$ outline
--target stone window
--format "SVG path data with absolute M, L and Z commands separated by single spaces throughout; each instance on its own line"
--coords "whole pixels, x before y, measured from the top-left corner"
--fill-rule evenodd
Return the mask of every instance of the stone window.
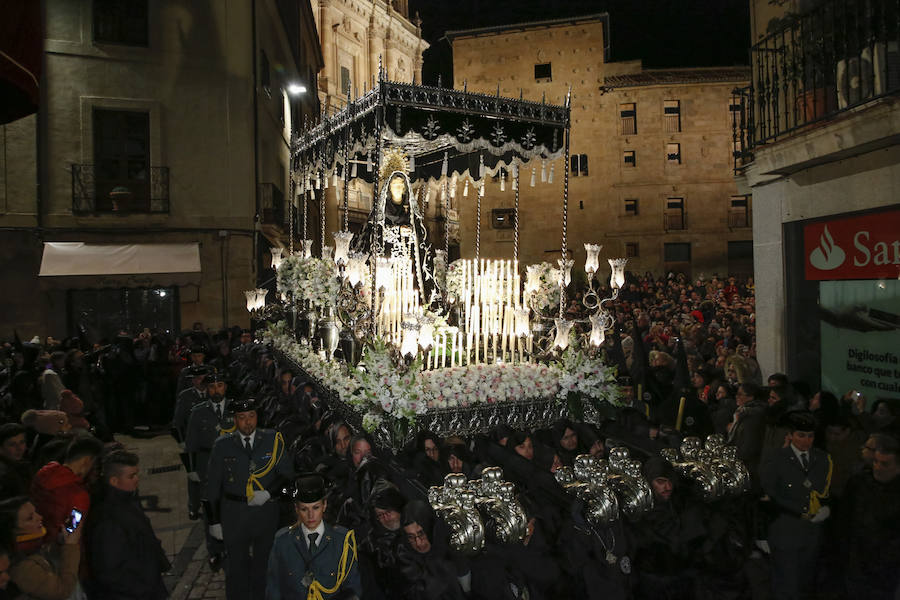
M 625 207 L 625 214 L 628 216 L 635 216 L 639 214 L 639 200 L 635 198 L 624 199 Z
M 666 159 L 668 164 L 681 164 L 682 160 L 681 154 L 680 143 L 667 143 L 666 148 Z
M 622 135 L 637 135 L 636 107 L 635 103 L 622 103 L 620 106 L 620 112 Z
M 513 229 L 515 221 L 515 209 L 511 208 L 501 208 L 491 210 L 491 220 L 493 229 Z
M 341 85 L 341 93 L 345 98 L 350 91 L 351 85 L 351 76 L 349 68 L 342 66 L 340 67 Z
M 664 258 L 665 262 L 684 262 L 689 263 L 691 260 L 691 243 L 664 243 Z
M 634 258 L 639 257 L 639 242 L 626 242 L 625 245 L 625 252 L 626 258 Z
M 745 228 L 750 226 L 750 203 L 748 195 L 731 196 L 730 202 L 729 223 L 729 227 L 734 228 Z
M 132 46 L 148 46 L 148 0 L 93 0 L 93 38 L 95 42 L 117 44 Z
M 667 231 L 672 230 L 682 230 L 687 229 L 686 219 L 685 202 L 683 197 L 669 197 L 667 199 L 665 217 L 665 227 Z
M 123 110 L 93 109 L 93 138 L 96 196 L 96 210 L 116 210 L 111 194 L 115 188 L 118 194 L 128 194 L 128 210 L 140 212 L 150 210 L 150 112 Z
M 536 81 L 541 82 L 548 82 L 552 81 L 552 70 L 551 63 L 543 63 L 539 64 L 534 64 L 534 77 Z
M 680 100 L 664 100 L 664 128 L 666 133 L 676 133 L 681 132 L 681 121 Z
M 624 166 L 629 168 L 636 167 L 636 154 L 634 150 L 625 150 L 623 154 L 624 162 Z
M 573 154 L 570 159 L 570 171 L 573 176 L 585 176 L 589 175 L 588 158 L 587 154 Z

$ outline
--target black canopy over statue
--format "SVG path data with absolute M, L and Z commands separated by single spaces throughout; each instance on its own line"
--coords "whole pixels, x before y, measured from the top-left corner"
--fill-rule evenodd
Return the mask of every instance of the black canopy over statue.
M 373 184 L 373 206 L 362 235 L 355 237 L 354 250 L 373 256 L 399 253 L 414 260 L 416 284 L 423 306 L 432 306 L 435 300 L 432 250 L 426 239 L 426 227 L 412 193 L 411 182 L 443 179 L 446 186 L 452 177 L 478 181 L 505 168 L 516 178 L 520 166 L 534 159 L 553 160 L 564 156 L 563 225 L 563 255 L 565 251 L 566 212 L 568 188 L 570 111 L 568 95 L 563 106 L 505 98 L 498 95 L 479 94 L 445 88 L 385 81 L 381 67 L 378 81 L 372 90 L 353 102 L 348 96 L 346 108 L 300 133 L 293 146 L 293 182 L 304 199 L 327 186 L 327 180 L 339 177 L 344 181 L 343 194 L 344 230 L 347 226 L 349 183 L 354 178 Z M 402 166 L 385 167 L 384 159 L 394 152 L 402 154 Z M 449 206 L 444 206 L 445 226 L 444 251 L 449 249 Z M 518 234 L 518 188 L 516 184 L 516 230 Z M 513 256 L 518 256 L 517 234 Z M 324 234 L 324 211 L 320 210 Z M 324 195 L 318 200 L 324 210 Z M 480 197 L 477 217 L 480 223 Z

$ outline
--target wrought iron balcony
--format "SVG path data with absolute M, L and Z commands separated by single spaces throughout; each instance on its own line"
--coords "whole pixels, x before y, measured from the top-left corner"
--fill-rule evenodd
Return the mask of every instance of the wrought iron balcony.
M 130 177 L 124 178 L 111 177 L 103 173 L 92 164 L 72 164 L 72 209 L 74 214 L 101 213 L 168 213 L 170 204 L 169 199 L 169 167 L 144 167 L 131 170 Z
M 754 147 L 775 141 L 809 124 L 827 119 L 871 100 L 900 92 L 900 0 L 820 0 L 814 9 L 802 14 L 789 14 L 769 24 L 769 34 L 751 48 L 752 76 L 751 100 L 742 107 L 741 122 L 746 121 L 747 144 L 736 151 L 735 165 L 749 157 L 748 151 Z

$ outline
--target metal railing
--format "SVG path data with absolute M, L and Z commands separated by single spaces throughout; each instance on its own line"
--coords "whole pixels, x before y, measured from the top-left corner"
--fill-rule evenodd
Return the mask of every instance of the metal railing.
M 153 167 L 137 172 L 130 178 L 111 178 L 100 175 L 94 164 L 73 164 L 71 170 L 72 184 L 72 210 L 75 214 L 98 213 L 168 213 L 170 208 L 169 187 L 169 167 Z
M 789 14 L 769 24 L 769 34 L 751 48 L 752 78 L 751 102 L 745 105 L 744 115 L 747 119 L 747 145 L 741 148 L 741 159 L 747 159 L 745 152 L 755 146 L 775 141 L 806 125 L 820 121 L 876 98 L 897 92 L 900 88 L 900 0 L 821 0 L 814 9 L 802 14 Z

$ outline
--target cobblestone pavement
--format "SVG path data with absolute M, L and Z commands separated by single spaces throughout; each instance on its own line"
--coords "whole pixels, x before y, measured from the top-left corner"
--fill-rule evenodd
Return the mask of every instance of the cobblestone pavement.
M 141 502 L 172 565 L 171 571 L 165 575 L 165 580 L 173 600 L 187 600 L 225 598 L 224 577 L 222 571 L 213 574 L 208 566 L 202 521 L 190 521 L 187 514 L 187 479 L 179 457 L 177 443 L 168 435 L 161 435 L 149 438 L 141 438 L 119 435 L 115 438 L 129 450 L 139 454 L 141 461 L 141 479 L 140 486 Z

